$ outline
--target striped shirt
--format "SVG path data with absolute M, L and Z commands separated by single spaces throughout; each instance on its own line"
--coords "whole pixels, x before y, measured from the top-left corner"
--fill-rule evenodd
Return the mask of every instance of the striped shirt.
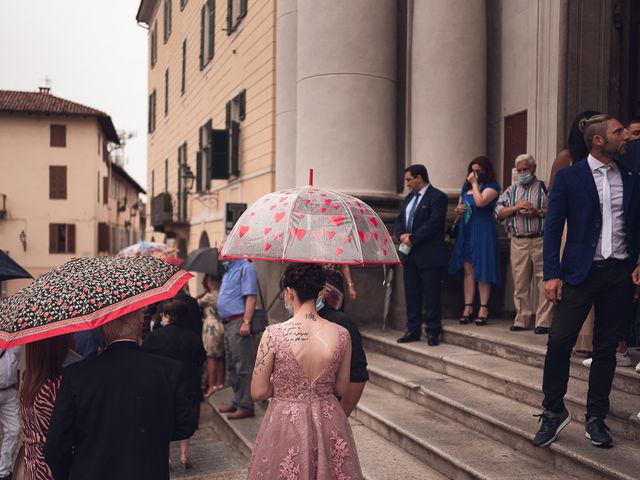
M 523 185 L 517 182 L 512 185 L 501 194 L 498 200 L 494 213 L 496 220 L 501 210 L 508 207 L 512 207 L 522 200 L 527 201 L 533 204 L 535 208 L 546 212 L 547 204 L 547 196 L 545 184 L 536 178 L 532 182 L 527 185 Z M 543 231 L 544 217 L 531 218 L 521 215 L 518 211 L 506 219 L 505 227 L 509 235 L 517 237 L 528 236 L 541 235 Z

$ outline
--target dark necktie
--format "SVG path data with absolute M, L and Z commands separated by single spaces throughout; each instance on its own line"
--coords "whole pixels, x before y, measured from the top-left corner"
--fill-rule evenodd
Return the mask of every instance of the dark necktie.
M 413 202 L 407 223 L 407 229 L 412 232 L 413 221 L 415 214 L 415 212 L 420 201 L 420 193 L 417 193 L 414 198 Z

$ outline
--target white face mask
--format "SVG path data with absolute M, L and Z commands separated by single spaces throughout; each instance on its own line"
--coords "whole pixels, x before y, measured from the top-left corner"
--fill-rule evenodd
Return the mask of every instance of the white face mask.
M 288 318 L 291 318 L 294 314 L 293 305 L 286 302 L 286 294 L 283 300 L 284 306 L 287 311 L 288 315 Z M 316 311 L 320 311 L 325 305 L 323 301 L 323 292 L 321 292 L 316 301 L 315 308 L 316 306 Z

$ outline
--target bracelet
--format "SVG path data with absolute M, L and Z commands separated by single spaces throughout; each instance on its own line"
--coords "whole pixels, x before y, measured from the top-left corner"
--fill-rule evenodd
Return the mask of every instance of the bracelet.
M 354 283 L 352 282 L 348 282 L 348 284 L 347 282 L 348 286 L 352 287 L 353 285 L 354 287 Z

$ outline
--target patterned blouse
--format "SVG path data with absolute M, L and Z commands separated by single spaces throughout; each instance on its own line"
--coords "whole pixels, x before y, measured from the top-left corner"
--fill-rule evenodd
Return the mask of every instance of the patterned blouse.
M 45 462 L 43 451 L 45 442 L 54 404 L 61 381 L 61 376 L 51 380 L 47 380 L 36 395 L 32 407 L 21 406 L 21 410 L 23 421 L 23 427 L 25 450 L 25 473 L 24 480 L 52 480 L 52 474 L 48 466 Z
M 522 200 L 531 202 L 535 208 L 546 212 L 547 204 L 547 194 L 546 187 L 541 180 L 535 178 L 529 185 L 522 185 L 517 182 L 514 183 L 501 194 L 497 202 L 494 213 L 496 220 L 500 211 L 505 208 L 514 206 Z M 505 220 L 505 225 L 508 235 L 515 237 L 520 237 L 541 236 L 543 232 L 544 217 L 530 218 L 526 217 L 518 213 L 516 213 Z

